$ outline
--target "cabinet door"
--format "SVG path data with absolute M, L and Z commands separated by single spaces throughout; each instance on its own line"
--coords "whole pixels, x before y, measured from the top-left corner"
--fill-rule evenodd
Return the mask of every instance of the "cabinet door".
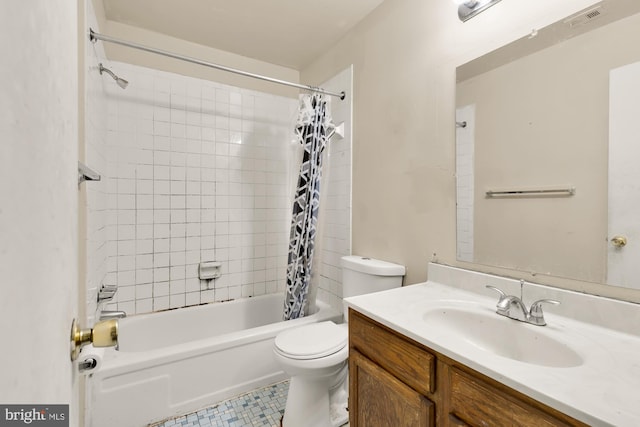
M 352 349 L 349 356 L 350 372 L 350 402 L 349 407 L 351 427 L 417 427 L 434 426 L 434 404 L 425 397 L 393 376 L 357 351 Z

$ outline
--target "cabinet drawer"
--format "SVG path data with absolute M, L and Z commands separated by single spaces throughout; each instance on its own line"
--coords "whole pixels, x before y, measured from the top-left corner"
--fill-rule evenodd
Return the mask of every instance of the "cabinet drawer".
M 389 373 L 353 348 L 349 357 L 350 377 L 350 425 L 354 427 L 362 426 L 367 427 L 427 427 L 435 425 L 435 410 L 433 402 Z
M 349 314 L 349 333 L 350 347 L 355 348 L 364 355 L 379 365 L 397 378 L 417 391 L 424 394 L 435 392 L 435 357 L 424 349 L 421 345 L 401 336 L 382 325 L 350 309 Z
M 478 379 L 470 376 L 454 368 L 450 372 L 450 384 L 451 390 L 450 411 L 457 417 L 472 426 L 493 426 L 497 427 L 526 426 L 544 427 L 557 426 L 566 426 L 570 425 L 514 397 L 507 395 Z

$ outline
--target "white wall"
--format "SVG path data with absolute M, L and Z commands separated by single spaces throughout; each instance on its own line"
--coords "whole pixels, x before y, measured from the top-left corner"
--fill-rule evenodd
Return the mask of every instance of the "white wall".
M 426 280 L 426 262 L 432 259 L 449 264 L 457 264 L 455 242 L 455 67 L 594 3 L 590 0 L 540 0 L 533 2 L 503 1 L 463 24 L 458 20 L 455 2 L 450 1 L 387 0 L 330 50 L 301 72 L 300 80 L 310 84 L 320 83 L 352 63 L 354 71 L 353 124 L 353 252 L 407 265 L 406 284 Z M 627 291 L 621 295 L 616 289 L 591 283 L 549 279 L 552 284 L 590 292 L 640 300 L 640 295 Z M 473 268 L 505 274 L 520 274 L 516 271 L 503 271 L 474 264 Z
M 97 293 L 107 273 L 107 260 L 108 256 L 107 247 L 107 191 L 109 179 L 107 168 L 107 129 L 108 107 L 107 87 L 116 83 L 99 73 L 99 64 L 103 63 L 108 69 L 111 65 L 105 55 L 102 44 L 86 42 L 85 47 L 85 59 L 84 76 L 85 84 L 84 105 L 85 135 L 84 164 L 101 174 L 101 180 L 83 183 L 86 193 L 86 224 L 85 229 L 86 265 L 85 282 L 86 308 L 87 325 L 94 323 L 97 306 Z M 98 31 L 99 29 L 91 1 L 86 1 L 86 26 Z
M 226 66 L 291 82 L 299 82 L 299 71 L 294 69 L 269 63 L 233 53 L 212 48 L 133 26 L 113 21 L 106 20 L 102 4 L 104 0 L 93 0 L 96 11 L 103 33 L 113 37 L 168 51 L 174 53 Z M 282 96 L 294 97 L 298 94 L 298 89 L 246 77 L 186 62 L 109 43 L 104 43 L 105 49 L 110 60 L 122 62 L 193 77 L 214 81 L 236 87 Z
M 0 100 L 0 256 L 0 321 L 4 343 L 0 358 L 2 369 L 2 382 L 0 386 L 0 403 L 71 403 L 71 425 L 77 424 L 77 390 L 74 370 L 69 358 L 69 335 L 71 320 L 77 313 L 78 249 L 77 243 L 78 75 L 77 3 L 73 2 L 53 2 L 42 0 L 29 2 L 13 1 L 0 3 L 0 52 L 4 58 L 0 70 L 1 93 Z

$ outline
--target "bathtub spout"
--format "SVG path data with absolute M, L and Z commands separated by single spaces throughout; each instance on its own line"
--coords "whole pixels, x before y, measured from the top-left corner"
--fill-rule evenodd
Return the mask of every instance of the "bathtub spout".
M 125 312 L 123 311 L 102 311 L 100 314 L 100 320 L 114 319 L 123 318 L 127 316 Z

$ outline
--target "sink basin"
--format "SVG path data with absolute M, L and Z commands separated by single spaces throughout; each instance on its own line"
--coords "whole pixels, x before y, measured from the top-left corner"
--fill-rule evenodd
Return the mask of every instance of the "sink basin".
M 423 319 L 427 324 L 458 343 L 471 345 L 480 350 L 492 353 L 499 356 L 525 363 L 550 367 L 566 368 L 578 366 L 583 363 L 583 358 L 571 348 L 562 342 L 550 336 L 544 329 L 545 327 L 531 325 L 501 316 L 490 310 L 485 311 L 478 307 L 439 307 L 427 310 L 423 315 Z

